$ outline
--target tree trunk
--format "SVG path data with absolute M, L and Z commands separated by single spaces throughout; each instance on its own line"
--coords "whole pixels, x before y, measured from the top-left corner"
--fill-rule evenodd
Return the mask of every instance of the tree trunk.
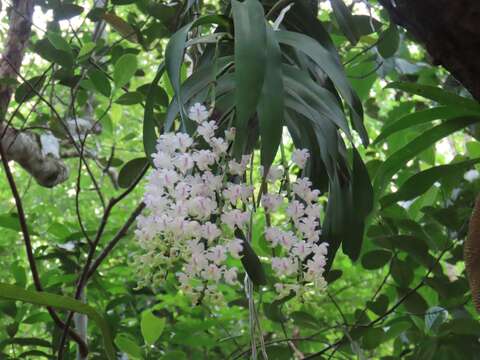
M 476 0 L 378 0 L 387 9 L 393 21 L 406 29 L 420 42 L 424 44 L 428 52 L 432 57 L 436 65 L 442 65 L 460 82 L 469 90 L 473 97 L 480 101 L 480 1 Z

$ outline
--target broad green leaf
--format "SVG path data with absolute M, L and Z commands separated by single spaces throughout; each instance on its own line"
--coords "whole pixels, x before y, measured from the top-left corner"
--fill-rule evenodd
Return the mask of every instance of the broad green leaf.
M 465 127 L 478 121 L 478 119 L 466 118 L 460 118 L 447 121 L 426 131 L 390 156 L 380 167 L 377 172 L 374 182 L 375 195 L 380 197 L 392 176 L 406 164 L 410 160 L 439 140 Z
M 148 160 L 144 157 L 138 158 L 131 160 L 124 165 L 120 171 L 118 177 L 118 183 L 121 188 L 127 188 L 131 186 L 138 178 L 148 165 Z
M 257 109 L 259 122 L 261 141 L 261 163 L 267 172 L 274 159 L 281 141 L 284 122 L 284 93 L 283 88 L 281 52 L 279 45 L 274 36 L 273 29 L 267 25 L 267 53 L 265 77 Z
M 363 255 L 362 260 L 362 266 L 366 269 L 371 270 L 380 268 L 387 264 L 390 259 L 392 255 L 391 252 L 384 250 L 373 250 Z
M 480 104 L 475 100 L 461 96 L 434 86 L 426 85 L 416 83 L 398 82 L 394 82 L 387 85 L 387 88 L 392 88 L 405 91 L 406 92 L 418 95 L 435 101 L 444 105 L 449 105 L 466 110 L 469 110 L 480 114 Z
M 266 66 L 266 29 L 262 4 L 257 0 L 244 0 L 242 3 L 236 0 L 232 0 L 232 5 L 233 19 L 235 30 L 234 52 L 235 58 L 235 101 L 236 115 L 234 121 L 234 125 L 236 128 L 236 137 L 234 145 L 234 154 L 237 158 L 244 152 L 247 139 L 247 131 L 249 120 L 255 112 L 261 94 L 264 81 Z M 276 46 L 272 43 L 272 52 Z M 269 74 L 273 77 L 277 74 Z
M 34 48 L 35 52 L 47 61 L 56 63 L 67 69 L 71 69 L 73 67 L 74 61 L 73 57 L 72 52 L 69 52 L 62 50 L 57 49 L 47 38 L 43 38 L 35 43 Z
M 345 4 L 342 0 L 330 0 L 334 15 L 341 30 L 350 42 L 354 45 L 358 42 L 359 38 L 359 34 L 353 17 L 352 12 Z
M 88 71 L 88 77 L 96 90 L 106 97 L 110 97 L 111 93 L 111 86 L 110 81 L 106 75 L 105 74 L 105 73 L 98 69 L 94 68 L 93 68 Z
M 16 102 L 20 104 L 29 100 L 36 96 L 36 93 L 39 93 L 44 83 L 45 77 L 41 76 L 36 76 L 27 80 L 17 87 L 14 98 Z
M 165 318 L 160 318 L 156 316 L 149 310 L 142 312 L 141 319 L 141 323 L 140 323 L 142 335 L 144 339 L 147 344 L 154 344 L 158 339 L 161 335 L 164 329 L 166 323 Z
M 127 334 L 121 333 L 115 337 L 115 345 L 123 352 L 135 359 L 141 359 L 143 358 L 142 354 L 142 350 L 140 346 L 138 345 L 133 337 Z
M 479 116 L 480 114 L 473 111 L 453 106 L 442 106 L 423 110 L 409 114 L 391 123 L 388 123 L 382 130 L 382 131 L 373 143 L 374 145 L 382 142 L 396 132 L 418 125 L 433 121 L 439 119 L 445 120 L 467 116 Z
M 392 194 L 387 195 L 380 200 L 382 205 L 386 207 L 392 203 L 405 200 L 409 200 L 421 195 L 430 189 L 434 183 L 443 179 L 459 173 L 463 173 L 475 164 L 479 162 L 480 158 L 462 161 L 445 165 L 436 166 L 415 174 L 407 179 L 402 185 L 398 191 Z
M 105 352 L 108 359 L 112 360 L 116 359 L 110 329 L 107 322 L 104 319 L 94 308 L 79 301 L 68 297 L 52 294 L 45 292 L 40 292 L 28 290 L 12 285 L 0 283 L 0 298 L 2 298 L 19 301 L 43 306 L 47 306 L 63 310 L 73 311 L 74 312 L 84 314 L 91 318 L 97 325 L 102 334 Z
M 396 52 L 398 48 L 400 39 L 399 36 L 397 26 L 392 22 L 388 28 L 380 35 L 379 40 L 377 46 L 378 51 L 383 58 L 389 58 L 393 56 Z
M 128 83 L 134 75 L 138 67 L 137 57 L 132 54 L 124 54 L 119 58 L 115 64 L 114 68 L 113 77 L 115 85 L 120 88 Z

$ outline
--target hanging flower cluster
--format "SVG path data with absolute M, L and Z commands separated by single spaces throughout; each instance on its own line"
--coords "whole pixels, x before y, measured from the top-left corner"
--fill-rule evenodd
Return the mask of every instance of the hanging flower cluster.
M 203 105 L 196 104 L 189 109 L 189 118 L 198 124 L 195 134 L 191 136 L 184 133 L 167 133 L 159 137 L 153 159 L 155 169 L 149 176 L 144 199 L 148 214 L 139 217 L 136 235 L 143 252 L 134 259 L 141 278 L 139 285 L 155 285 L 161 283 L 168 272 L 175 273 L 182 291 L 190 296 L 195 303 L 201 298 L 218 299 L 222 297 L 217 288 L 218 283 L 240 284 L 237 279 L 238 268 L 231 265 L 234 261 L 228 259 L 241 259 L 244 239 L 251 231 L 253 212 L 259 210 L 255 203 L 255 184 L 248 181 L 254 176 L 247 176 L 252 170 L 252 156 L 244 155 L 238 163 L 229 153 L 230 146 L 235 136 L 235 128 L 226 129 L 224 137 L 216 137 L 218 130 L 217 124 L 209 119 L 209 113 Z M 282 281 L 274 286 L 281 296 L 288 295 L 292 290 L 301 294 L 307 286 L 324 287 L 323 274 L 327 252 L 327 244 L 319 243 L 320 229 L 319 225 L 320 207 L 317 202 L 319 191 L 311 189 L 311 182 L 306 178 L 298 178 L 291 184 L 287 181 L 282 167 L 272 166 L 265 178 L 267 182 L 257 188 L 262 188 L 261 205 L 269 224 L 265 231 L 265 237 L 270 244 L 273 252 L 279 250 L 279 256 L 272 256 L 271 266 Z M 302 169 L 309 158 L 308 150 L 295 150 L 291 160 Z M 285 211 L 289 218 L 287 226 L 273 226 L 270 221 L 274 212 Z M 284 190 L 273 193 L 267 193 L 268 187 L 281 189 L 279 183 L 290 186 L 288 193 L 295 198 L 289 199 Z M 243 233 L 242 240 L 236 236 Z

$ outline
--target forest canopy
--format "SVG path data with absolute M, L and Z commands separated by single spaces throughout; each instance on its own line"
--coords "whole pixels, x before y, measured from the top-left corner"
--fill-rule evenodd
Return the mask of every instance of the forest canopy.
M 473 1 L 347 0 L 223 0 L 219 1 L 107 0 L 8 0 L 0 3 L 0 276 L 0 359 L 420 359 L 480 359 L 480 203 L 474 204 L 480 189 L 480 74 L 474 54 L 480 42 L 475 16 L 480 10 Z

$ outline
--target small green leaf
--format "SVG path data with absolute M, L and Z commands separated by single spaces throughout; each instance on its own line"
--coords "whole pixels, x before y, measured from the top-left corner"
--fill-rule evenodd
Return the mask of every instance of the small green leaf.
M 409 289 L 397 288 L 400 297 L 406 296 L 403 304 L 407 310 L 409 312 L 413 315 L 422 316 L 422 318 L 428 309 L 428 305 L 424 298 L 416 291 L 412 292 Z
M 131 186 L 138 178 L 148 165 L 148 160 L 144 157 L 138 158 L 131 160 L 124 165 L 120 171 L 118 177 L 118 183 L 121 188 L 127 188 Z
M 398 259 L 399 258 L 394 258 L 391 263 L 390 269 L 392 277 L 397 284 L 402 287 L 408 287 L 413 280 L 414 274 L 412 269 L 410 265 L 406 262 Z
M 106 97 L 110 97 L 111 93 L 111 86 L 110 81 L 106 75 L 105 74 L 105 73 L 98 69 L 94 68 L 91 68 L 88 73 L 88 77 L 92 83 L 96 90 L 97 90 L 103 95 Z
M 247 242 L 245 236 L 241 230 L 236 229 L 235 234 L 238 238 L 243 240 L 243 249 L 241 253 L 241 261 L 245 270 L 253 284 L 257 286 L 267 284 L 265 272 L 259 258 L 258 257 L 248 241 Z
M 96 44 L 92 42 L 88 42 L 84 43 L 78 54 L 78 58 L 82 58 L 86 56 L 91 54 L 96 47 Z
M 115 64 L 114 69 L 113 76 L 114 82 L 117 87 L 121 87 L 127 84 L 131 79 L 134 75 L 138 67 L 137 57 L 132 54 L 124 54 L 119 58 Z
M 343 33 L 354 46 L 359 40 L 359 35 L 352 13 L 342 0 L 331 0 L 331 3 L 334 15 L 340 28 Z
M 142 102 L 144 98 L 143 94 L 139 93 L 141 92 L 129 92 L 122 95 L 118 98 L 115 101 L 115 103 L 123 105 L 131 105 L 138 104 Z
M 134 338 L 133 338 L 127 334 L 121 333 L 115 337 L 115 344 L 120 350 L 133 358 L 138 359 L 139 359 L 143 358 L 142 354 L 142 350 L 140 346 L 136 343 Z
M 164 329 L 166 323 L 165 318 L 160 318 L 156 316 L 149 310 L 142 312 L 141 319 L 141 331 L 144 339 L 147 344 L 154 344 L 158 339 L 161 335 Z
M 378 43 L 377 48 L 380 54 L 384 58 L 388 58 L 394 55 L 398 48 L 400 39 L 399 37 L 398 30 L 395 24 L 391 23 L 389 27 L 380 35 Z
M 54 16 L 55 20 L 64 20 L 72 18 L 79 15 L 83 12 L 84 8 L 80 6 L 70 3 L 62 3 L 64 4 L 57 5 L 54 9 Z
M 371 270 L 380 268 L 387 264 L 391 257 L 391 252 L 384 250 L 373 250 L 363 255 L 362 260 L 362 266 L 366 269 L 367 269 Z
M 387 311 L 389 303 L 389 297 L 384 294 L 380 294 L 375 301 L 371 301 L 367 302 L 367 307 L 379 316 L 381 316 Z
M 56 33 L 49 33 L 48 32 L 47 37 L 50 42 L 56 49 L 64 51 L 64 52 L 72 54 L 72 51 L 69 43 L 60 35 Z
M 36 76 L 27 80 L 19 86 L 17 88 L 15 92 L 15 101 L 20 104 L 20 103 L 25 102 L 31 99 L 36 96 L 36 93 L 39 93 L 44 83 L 45 77 L 41 76 Z

